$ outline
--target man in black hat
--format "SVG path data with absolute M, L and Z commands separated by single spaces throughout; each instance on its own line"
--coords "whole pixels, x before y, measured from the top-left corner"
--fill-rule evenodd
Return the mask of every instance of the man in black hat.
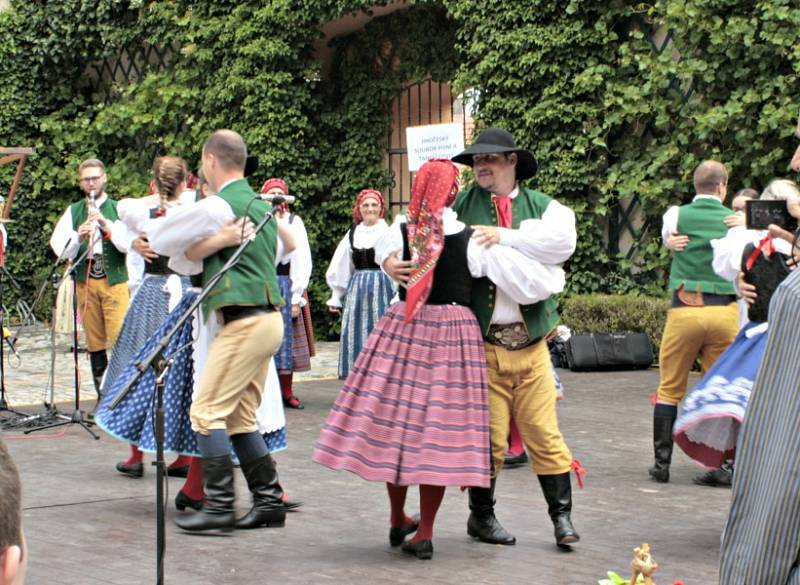
M 556 387 L 545 337 L 553 330 L 559 319 L 555 300 L 551 298 L 527 306 L 515 303 L 486 278 L 473 281 L 472 307 L 483 331 L 488 366 L 490 419 L 493 467 L 496 475 L 502 467 L 512 417 L 516 422 L 542 488 L 555 529 L 556 544 L 566 547 L 580 539 L 570 520 L 572 502 L 570 476 L 573 460 L 559 429 L 556 410 Z M 517 183 L 534 175 L 538 166 L 531 152 L 518 148 L 510 132 L 498 128 L 488 128 L 481 133 L 470 148 L 453 158 L 454 162 L 474 167 L 475 183 L 459 194 L 454 208 L 460 219 L 474 227 L 476 240 L 483 245 L 507 245 L 544 264 L 561 264 L 575 251 L 576 237 L 574 212 L 544 194 L 521 186 Z M 471 488 L 468 534 L 484 542 L 514 545 L 516 539 L 504 529 L 494 516 L 494 477 L 491 488 Z

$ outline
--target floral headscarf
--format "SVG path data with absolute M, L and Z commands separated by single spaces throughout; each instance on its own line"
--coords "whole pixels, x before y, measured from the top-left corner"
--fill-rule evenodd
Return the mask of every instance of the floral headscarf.
M 458 189 L 458 181 L 459 171 L 451 161 L 442 159 L 434 159 L 425 163 L 418 171 L 412 188 L 412 195 L 407 214 L 407 235 L 413 268 L 407 285 L 405 321 L 410 322 L 418 311 L 425 303 L 432 289 L 434 270 L 444 247 L 444 231 L 442 221 L 443 209 L 454 202 Z
M 371 198 L 375 199 L 379 202 L 381 209 L 379 217 L 383 219 L 385 211 L 385 203 L 381 192 L 373 189 L 363 189 L 358 195 L 353 210 L 353 219 L 356 224 L 359 224 L 364 220 L 360 210 L 360 206 L 364 200 Z

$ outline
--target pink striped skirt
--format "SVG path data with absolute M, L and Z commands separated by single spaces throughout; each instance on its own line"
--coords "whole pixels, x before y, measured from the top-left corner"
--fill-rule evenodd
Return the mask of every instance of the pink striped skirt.
M 400 485 L 490 486 L 490 451 L 487 378 L 484 345 L 477 320 L 468 308 L 457 305 L 425 305 L 410 324 L 404 322 L 405 303 L 401 302 L 391 306 L 371 333 L 331 410 L 314 449 L 313 460 L 330 468 L 350 471 L 367 480 L 389 482 Z

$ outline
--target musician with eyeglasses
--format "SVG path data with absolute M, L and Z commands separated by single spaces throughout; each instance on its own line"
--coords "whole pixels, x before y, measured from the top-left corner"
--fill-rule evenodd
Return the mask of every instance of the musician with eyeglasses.
M 130 244 L 128 231 L 117 215 L 117 203 L 104 192 L 107 180 L 104 163 L 97 159 L 86 159 L 79 166 L 80 186 L 86 197 L 68 206 L 56 225 L 49 243 L 54 253 L 72 261 L 81 256 L 88 247 L 91 251 L 79 264 L 74 273 L 77 284 L 78 309 L 83 321 L 95 389 L 100 402 L 102 377 L 108 364 L 107 351 L 113 348 L 129 304 L 128 276 L 126 266 L 126 254 Z

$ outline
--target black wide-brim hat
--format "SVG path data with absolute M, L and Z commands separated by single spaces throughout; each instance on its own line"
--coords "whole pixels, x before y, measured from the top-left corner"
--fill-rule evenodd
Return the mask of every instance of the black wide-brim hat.
M 518 148 L 512 135 L 506 130 L 499 128 L 486 128 L 477 138 L 470 147 L 451 159 L 454 162 L 473 167 L 473 155 L 516 152 L 518 156 L 516 168 L 516 180 L 523 180 L 534 176 L 538 167 L 536 160 L 529 151 Z

